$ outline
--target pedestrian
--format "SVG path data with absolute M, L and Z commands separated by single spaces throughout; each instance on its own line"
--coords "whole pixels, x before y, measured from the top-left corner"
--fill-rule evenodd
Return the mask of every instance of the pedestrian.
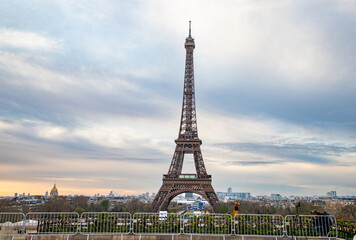
M 315 210 L 314 209 L 311 213 L 314 215 L 315 215 L 314 221 L 315 227 L 315 231 L 319 233 L 320 233 L 321 236 L 328 236 L 330 231 L 330 227 L 332 226 L 333 222 L 331 217 L 327 212 L 321 213 Z

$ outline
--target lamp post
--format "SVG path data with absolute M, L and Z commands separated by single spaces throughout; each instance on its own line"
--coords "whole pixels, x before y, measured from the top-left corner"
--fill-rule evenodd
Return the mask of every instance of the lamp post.
M 298 217 L 299 214 L 299 209 L 301 206 L 300 202 L 298 202 L 295 207 L 296 207 L 296 213 Z

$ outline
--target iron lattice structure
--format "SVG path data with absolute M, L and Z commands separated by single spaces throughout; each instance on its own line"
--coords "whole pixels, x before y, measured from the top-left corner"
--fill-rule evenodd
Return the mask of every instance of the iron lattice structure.
M 185 43 L 186 55 L 184 85 L 182 109 L 180 127 L 178 137 L 175 141 L 177 143 L 170 167 L 167 174 L 163 175 L 163 183 L 152 204 L 152 210 L 156 212 L 162 210 L 166 210 L 171 200 L 178 195 L 182 193 L 190 192 L 198 194 L 207 200 L 214 210 L 220 203 L 214 190 L 211 184 L 212 179 L 210 175 L 207 174 L 200 147 L 202 142 L 198 137 L 196 113 L 194 75 L 193 52 L 195 48 L 195 42 L 191 35 L 191 26 L 189 21 L 189 35 L 186 39 Z M 196 174 L 182 174 L 183 163 L 185 154 L 193 154 Z

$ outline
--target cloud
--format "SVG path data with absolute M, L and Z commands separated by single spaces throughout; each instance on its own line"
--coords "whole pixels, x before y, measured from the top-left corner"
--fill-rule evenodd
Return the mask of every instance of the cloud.
M 335 156 L 339 156 L 343 154 L 350 153 L 356 153 L 356 146 L 350 147 L 345 146 L 329 145 L 318 143 L 291 144 L 269 143 L 224 143 L 222 144 L 218 144 L 218 146 L 226 147 L 235 151 L 250 152 L 268 153 L 275 154 L 273 153 L 280 154 L 305 154 L 316 155 Z
M 131 5 L 124 2 L 115 2 L 114 5 L 112 1 L 104 0 L 96 0 L 89 3 L 84 0 L 79 0 L 75 2 L 70 1 L 66 0 L 54 1 L 54 5 L 60 8 L 63 13 L 70 18 L 73 18 L 85 22 L 89 24 L 97 24 L 111 18 L 119 12 L 125 15 L 125 10 Z
M 123 75 L 114 71 L 107 72 L 103 75 L 95 70 L 84 67 L 70 73 L 62 72 L 55 68 L 57 62 L 52 60 L 48 62 L 37 56 L 22 54 L 21 55 L 5 52 L 1 52 L 0 57 L 0 69 L 4 77 L 0 83 L 0 103 L 2 107 L 0 111 L 5 115 L 10 114 L 10 118 L 24 117 L 28 119 L 37 119 L 45 121 L 52 121 L 63 124 L 77 124 L 81 119 L 94 118 L 115 118 L 127 116 L 147 116 L 165 118 L 171 110 L 171 101 L 168 97 L 163 97 L 155 93 L 155 89 L 151 87 L 147 87 L 130 74 Z M 68 114 L 69 111 L 76 114 Z M 142 76 L 146 73 L 140 72 Z
M 56 52 L 61 50 L 63 45 L 62 41 L 54 38 L 46 37 L 34 32 L 22 31 L 11 29 L 4 28 L 0 28 L 0 48 L 8 47 L 25 49 L 35 51 L 45 51 Z
M 273 82 L 268 82 L 275 86 L 286 87 L 298 91 L 311 91 L 317 87 L 322 91 L 331 88 L 349 73 L 353 73 L 352 67 L 344 64 L 351 60 L 347 52 L 338 50 L 337 41 L 352 43 L 350 39 L 343 39 L 343 35 L 348 33 L 342 33 L 332 36 L 334 41 L 330 42 L 330 29 L 323 27 L 321 22 L 322 14 L 316 16 L 314 20 L 307 15 L 315 11 L 313 4 L 308 1 L 297 2 L 289 1 L 266 1 L 262 3 L 248 1 L 230 2 L 214 2 L 204 3 L 197 1 L 189 4 L 189 9 L 185 8 L 188 2 L 163 3 L 159 1 L 147 2 L 142 17 L 150 24 L 169 32 L 172 36 L 178 38 L 187 32 L 187 23 L 180 19 L 189 19 L 189 16 L 193 16 L 193 34 L 196 38 L 197 49 L 202 57 L 198 64 L 205 68 L 212 65 L 223 71 L 234 71 L 230 73 L 235 76 L 242 72 L 250 72 L 257 69 L 262 76 L 273 76 Z M 324 5 L 318 12 L 335 12 L 331 5 Z M 219 87 L 220 82 L 216 82 L 211 76 L 207 81 L 211 86 Z M 231 78 L 224 81 L 236 81 L 240 83 L 244 81 Z M 340 58 L 341 54 L 347 58 Z M 204 11 L 200 10 L 204 5 Z
M 48 122 L 28 120 L 19 120 L 11 122 L 0 121 L 0 132 L 3 139 L 8 139 L 2 141 L 3 146 L 9 146 L 11 142 L 29 142 L 39 146 L 42 145 L 57 149 L 53 151 L 66 151 L 59 156 L 65 156 L 77 158 L 81 158 L 85 156 L 88 160 L 104 160 L 140 162 L 163 162 L 167 157 L 166 153 L 169 145 L 166 139 L 155 138 L 151 138 L 154 129 L 150 130 L 138 129 L 139 123 L 135 121 L 127 124 L 120 124 L 115 126 L 108 122 L 100 125 L 91 122 L 87 122 L 80 126 L 65 126 L 57 125 Z M 17 162 L 27 160 L 19 157 Z M 0 160 L 4 162 L 8 162 L 5 158 Z M 51 151 L 44 154 L 50 155 Z M 151 127 L 155 127 L 154 122 Z
M 29 55 L 23 54 L 19 55 L 0 51 L 0 69 L 4 74 L 11 75 L 4 79 L 3 78 L 2 84 L 7 83 L 7 84 L 23 86 L 27 85 L 36 88 L 52 92 L 56 92 L 63 91 L 64 86 L 72 86 L 77 84 L 74 77 L 63 74 L 57 73 L 46 66 L 46 68 L 41 60 L 41 59 Z
M 341 0 L 336 3 L 336 5 L 338 10 L 344 13 L 350 14 L 349 15 L 350 17 L 355 19 L 356 7 L 354 1 L 350 0 Z

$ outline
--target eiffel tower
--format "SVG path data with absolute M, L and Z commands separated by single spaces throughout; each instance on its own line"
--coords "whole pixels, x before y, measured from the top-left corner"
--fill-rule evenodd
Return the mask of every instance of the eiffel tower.
M 179 194 L 189 192 L 195 193 L 201 196 L 209 202 L 213 209 L 220 205 L 220 203 L 214 190 L 211 184 L 212 178 L 207 172 L 204 163 L 200 147 L 202 142 L 198 137 L 196 113 L 194 78 L 193 53 L 195 46 L 195 42 L 191 35 L 191 23 L 189 20 L 189 35 L 185 41 L 186 57 L 183 98 L 181 118 L 180 127 L 178 137 L 175 141 L 176 146 L 172 161 L 167 174 L 163 175 L 163 183 L 152 204 L 152 209 L 155 213 L 161 210 L 166 210 L 171 200 Z M 185 154 L 193 154 L 196 174 L 182 174 L 183 163 Z

